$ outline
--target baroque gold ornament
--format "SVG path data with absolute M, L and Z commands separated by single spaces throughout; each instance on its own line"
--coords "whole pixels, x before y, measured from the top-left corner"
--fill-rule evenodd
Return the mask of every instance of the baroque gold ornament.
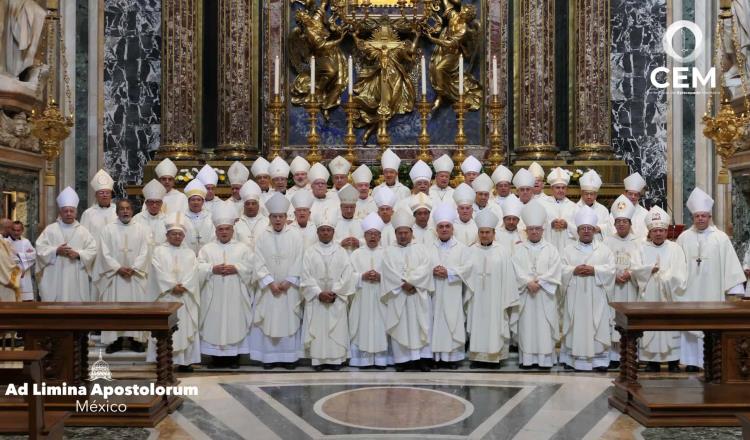
M 50 100 L 41 114 L 32 113 L 32 126 L 31 133 L 40 140 L 42 152 L 46 160 L 46 167 L 44 181 L 45 186 L 54 186 L 56 181 L 54 163 L 61 153 L 60 143 L 68 137 L 74 124 L 72 115 L 67 117 L 63 116 L 55 100 Z
M 712 117 L 707 114 L 703 116 L 703 122 L 705 126 L 703 134 L 715 143 L 717 153 L 722 159 L 721 169 L 718 176 L 718 184 L 726 184 L 730 183 L 727 165 L 738 149 L 737 141 L 744 135 L 750 122 L 750 118 L 746 115 L 737 115 L 734 110 L 729 99 L 725 97 L 716 116 Z

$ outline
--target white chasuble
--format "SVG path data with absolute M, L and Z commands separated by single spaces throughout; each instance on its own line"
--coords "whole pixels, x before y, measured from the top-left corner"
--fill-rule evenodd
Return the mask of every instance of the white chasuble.
M 201 362 L 200 341 L 200 277 L 198 271 L 197 259 L 193 251 L 185 245 L 178 247 L 165 243 L 158 246 L 152 251 L 151 268 L 149 274 L 149 292 L 155 302 L 176 302 L 183 305 L 177 310 L 178 322 L 178 329 L 172 335 L 174 355 L 174 363 L 178 365 L 189 365 Z M 150 338 L 147 361 L 152 362 L 156 361 L 156 353 L 154 340 Z M 188 291 L 179 294 L 172 291 L 179 284 Z
M 453 198 L 454 189 L 449 186 L 441 188 L 436 185 L 432 185 L 429 190 L 429 195 L 431 199 L 433 207 L 437 206 L 443 203 L 449 203 L 455 206 L 455 202 Z
M 175 212 L 188 212 L 189 210 L 188 200 L 184 193 L 180 191 L 173 188 L 163 196 L 163 211 L 167 214 Z
M 266 217 L 259 214 L 254 217 L 248 217 L 242 214 L 234 225 L 234 236 L 236 240 L 244 243 L 252 249 L 255 249 L 255 243 L 260 234 L 264 231 L 269 224 L 269 219 Z
M 386 328 L 393 341 L 394 362 L 401 363 L 419 359 L 423 357 L 432 357 L 430 346 L 432 323 L 432 302 L 431 298 L 434 288 L 431 261 L 427 248 L 416 243 L 405 246 L 396 245 L 385 248 L 383 263 L 383 300 L 387 305 Z M 415 288 L 415 293 L 408 293 L 401 288 L 405 281 Z
M 579 242 L 567 246 L 562 256 L 562 281 L 561 288 L 564 294 L 563 330 L 561 352 L 561 361 L 579 370 L 588 370 L 599 367 L 607 367 L 610 361 L 609 350 L 611 343 L 610 308 L 607 302 L 613 291 L 616 271 L 614 255 L 603 243 L 595 241 L 587 245 Z M 572 274 L 576 267 L 583 264 L 594 266 L 594 276 L 581 276 Z
M 512 310 L 518 306 L 518 295 L 510 252 L 495 242 L 486 247 L 478 243 L 469 248 L 470 264 L 473 268 L 466 292 L 465 301 L 467 305 L 467 330 L 470 335 L 469 346 L 469 358 L 474 361 L 487 362 L 499 362 L 508 356 L 508 344 L 510 340 L 510 319 Z
M 118 220 L 106 226 L 100 236 L 97 255 L 93 271 L 92 280 L 100 296 L 99 300 L 103 302 L 142 302 L 147 301 L 147 277 L 150 266 L 149 255 L 150 250 L 148 241 L 149 231 L 138 223 L 131 221 L 127 225 Z M 119 337 L 132 337 L 141 342 L 147 342 L 148 333 L 140 331 L 112 332 L 107 331 L 102 331 L 101 338 L 102 343 L 109 344 L 115 341 Z M 118 270 L 123 267 L 134 269 L 133 275 L 127 278 L 117 274 Z
M 23 270 L 19 263 L 17 254 L 10 241 L 0 237 L 0 302 L 14 302 L 25 299 L 21 297 L 21 277 Z
M 687 230 L 678 237 L 677 242 L 684 251 L 688 267 L 688 282 L 685 294 L 680 300 L 687 301 L 725 301 L 725 294 L 744 294 L 744 288 L 742 284 L 746 279 L 739 260 L 728 236 L 711 224 L 704 231 L 699 231 L 694 227 Z M 682 332 L 681 351 L 681 363 L 685 365 L 703 367 L 703 333 L 698 331 Z
M 367 217 L 371 212 L 377 212 L 377 206 L 372 196 L 368 196 L 368 199 L 363 199 L 359 198 L 357 200 L 354 218 L 361 220 Z
M 149 245 L 152 250 L 166 241 L 166 236 L 165 215 L 161 213 L 154 216 L 150 214 L 147 210 L 145 210 L 133 216 L 133 221 L 142 225 L 149 231 L 149 239 L 148 237 Z
M 232 356 L 249 353 L 249 344 L 248 335 L 253 316 L 253 295 L 250 287 L 256 279 L 256 261 L 252 250 L 243 243 L 233 239 L 224 244 L 217 240 L 202 247 L 198 255 L 198 270 L 201 281 L 200 308 L 200 336 L 202 353 L 217 356 Z M 212 273 L 214 266 L 223 264 L 234 265 L 237 270 L 237 274 L 225 275 Z
M 397 242 L 395 232 L 393 226 L 390 222 L 385 224 L 384 228 L 382 229 L 381 234 L 380 244 L 384 249 L 392 245 L 397 245 Z
M 556 361 L 555 346 L 560 337 L 559 330 L 559 287 L 562 281 L 562 262 L 555 246 L 542 240 L 536 243 L 526 241 L 516 246 L 513 261 L 519 298 L 519 310 L 512 320 L 517 321 L 517 329 L 519 348 L 519 364 L 529 366 L 536 364 L 541 367 L 552 367 Z M 532 293 L 527 289 L 530 281 L 535 281 L 542 287 L 536 293 Z
M 200 213 L 194 213 L 189 211 L 185 214 L 186 222 L 185 244 L 194 251 L 197 256 L 200 249 L 208 243 L 215 240 L 215 227 L 212 220 L 212 213 L 204 208 Z
M 623 238 L 616 234 L 605 237 L 604 243 L 612 252 L 615 258 L 616 276 L 620 275 L 626 272 L 631 272 L 631 278 L 626 283 L 620 284 L 616 282 L 608 302 L 632 302 L 637 301 L 638 293 L 638 283 L 633 271 L 641 265 L 641 247 L 644 241 L 631 232 L 627 237 Z M 614 309 L 610 309 L 610 324 L 612 335 L 612 347 L 610 353 L 612 361 L 620 361 L 619 348 L 620 334 L 614 328 L 615 325 L 614 320 L 615 314 Z
M 666 241 L 658 247 L 651 242 L 644 242 L 641 251 L 641 268 L 633 271 L 633 276 L 638 279 L 640 295 L 638 300 L 652 302 L 669 302 L 678 301 L 684 294 L 687 284 L 688 275 L 686 259 L 681 247 L 677 243 Z M 678 360 L 680 356 L 680 332 L 672 331 L 660 332 L 646 331 L 640 339 L 639 352 L 639 359 L 648 362 L 665 362 Z M 659 269 L 656 273 L 652 273 L 652 269 L 656 265 Z
M 20 271 L 20 291 L 22 296 L 21 300 L 30 301 L 34 301 L 33 276 L 33 269 L 36 263 L 36 252 L 30 241 L 21 236 L 18 240 L 8 239 L 8 242 L 17 256 L 17 261 Z M 0 285 L 7 283 L 0 278 Z
M 495 241 L 502 247 L 508 250 L 512 256 L 515 252 L 515 247 L 520 244 L 525 240 L 525 232 L 517 227 L 515 230 L 511 231 L 506 230 L 504 227 L 498 226 L 496 229 L 496 234 Z
M 364 245 L 350 255 L 353 274 L 357 287 L 352 299 L 349 314 L 349 322 L 351 339 L 350 354 L 350 365 L 359 367 L 375 365 L 384 366 L 392 362 L 388 354 L 388 337 L 385 325 L 387 306 L 380 300 L 383 294 L 382 283 L 383 247 L 372 249 Z M 381 281 L 368 281 L 362 280 L 362 274 L 372 270 L 378 272 L 381 276 Z
M 346 219 L 340 216 L 336 224 L 335 231 L 334 240 L 337 245 L 341 246 L 341 242 L 345 239 L 352 237 L 358 239 L 360 247 L 365 246 L 364 237 L 361 227 L 361 219 Z M 354 248 L 346 248 L 349 254 L 356 249 Z
M 295 362 L 301 353 L 301 334 L 302 304 L 303 298 L 300 291 L 300 282 L 302 274 L 302 262 L 304 251 L 304 244 L 298 229 L 287 226 L 280 232 L 276 232 L 268 225 L 256 240 L 256 257 L 259 261 L 259 283 L 255 299 L 255 308 L 251 333 L 251 359 L 266 363 L 285 362 Z M 269 285 L 273 282 L 280 283 L 287 280 L 290 284 L 290 288 L 276 297 L 272 292 Z
M 603 238 L 611 232 L 610 213 L 608 209 L 598 202 L 596 200 L 593 205 L 590 206 L 595 212 L 597 216 L 597 223 L 596 227 L 600 228 L 600 233 L 595 233 L 594 238 L 598 241 L 603 240 Z M 576 204 L 576 211 L 586 204 L 580 199 Z M 577 228 L 576 231 L 576 242 L 578 238 L 577 235 Z M 575 218 L 575 212 L 572 217 Z
M 575 242 L 577 234 L 574 218 L 576 212 L 578 208 L 577 204 L 566 198 L 559 201 L 551 197 L 542 203 L 547 213 L 547 219 L 544 229 L 544 240 L 552 244 L 557 249 L 558 253 L 562 253 L 567 245 Z M 567 228 L 559 230 L 552 229 L 552 220 L 565 220 L 567 224 Z
M 314 224 L 310 220 L 305 227 L 301 227 L 295 220 L 289 227 L 289 228 L 297 231 L 303 241 L 304 251 L 318 242 L 317 234 L 317 230 Z
M 459 219 L 455 220 L 453 224 L 454 230 L 454 238 L 462 243 L 467 246 L 470 246 L 476 242 L 478 237 L 478 229 L 476 224 L 473 218 L 467 222 L 463 222 Z
M 354 292 L 354 278 L 347 251 L 333 241 L 326 244 L 319 242 L 307 250 L 303 259 L 303 273 L 301 282 L 305 303 L 302 338 L 306 357 L 311 358 L 313 365 L 332 364 L 340 364 L 346 361 L 349 351 L 349 332 L 347 311 L 349 298 Z M 324 303 L 319 300 L 319 293 L 329 290 L 337 295 L 333 303 Z
M 55 223 L 48 225 L 36 240 L 37 260 L 37 272 L 40 297 L 42 301 L 90 301 L 97 298 L 91 298 L 89 275 L 92 271 L 97 251 L 96 241 L 86 228 L 76 221 L 68 226 L 58 219 Z M 79 254 L 80 258 L 76 259 L 71 259 L 56 254 L 58 246 L 66 244 Z
M 431 346 L 435 360 L 449 362 L 459 361 L 465 359 L 465 347 L 466 337 L 463 293 L 465 285 L 470 286 L 473 271 L 471 253 L 468 246 L 451 237 L 446 243 L 436 238 L 432 247 L 428 247 L 431 258 L 431 270 L 440 265 L 447 269 L 448 277 L 444 279 L 434 277 L 435 284 L 433 297 L 434 315 L 432 331 Z
M 116 209 L 116 205 L 112 203 L 107 207 L 102 207 L 97 204 L 93 205 L 84 211 L 80 218 L 80 222 L 92 235 L 97 242 L 97 243 L 105 226 L 114 222 L 117 220 Z

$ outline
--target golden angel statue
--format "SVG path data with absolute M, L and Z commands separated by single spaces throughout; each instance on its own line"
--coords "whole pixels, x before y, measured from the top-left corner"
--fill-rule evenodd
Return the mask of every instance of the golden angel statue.
M 416 57 L 419 34 L 416 34 L 413 40 L 401 40 L 390 22 L 386 19 L 369 39 L 361 39 L 358 35 L 354 35 L 356 46 L 362 55 L 363 66 L 359 73 L 357 82 L 354 86 L 354 100 L 359 111 L 355 117 L 355 125 L 359 128 L 367 127 L 363 139 L 365 144 L 381 119 L 390 120 L 393 116 L 411 112 L 415 101 L 415 90 L 410 71 Z
M 479 110 L 482 97 L 482 92 L 480 84 L 471 74 L 472 68 L 478 59 L 478 52 L 481 46 L 479 24 L 476 18 L 476 8 L 472 5 L 462 5 L 460 0 L 443 0 L 443 18 L 446 23 L 437 38 L 426 32 L 426 37 L 436 45 L 431 57 L 429 68 L 431 84 L 437 95 L 433 107 L 433 112 L 444 102 L 451 103 L 458 100 L 459 90 L 459 65 L 460 55 L 463 55 L 464 61 L 469 65 L 464 70 L 464 99 L 468 109 L 474 111 Z
M 326 17 L 327 0 L 322 0 L 320 6 L 316 6 L 316 0 L 294 0 L 293 3 L 301 3 L 305 8 L 296 12 L 297 27 L 290 34 L 288 45 L 290 53 L 290 61 L 293 67 L 298 74 L 291 89 L 291 100 L 294 105 L 301 105 L 310 100 L 310 84 L 311 78 L 309 65 L 310 57 L 315 55 L 315 94 L 321 105 L 321 111 L 327 120 L 329 112 L 340 104 L 340 97 L 347 85 L 347 61 L 340 47 L 340 43 L 347 34 L 344 30 L 333 26 Z

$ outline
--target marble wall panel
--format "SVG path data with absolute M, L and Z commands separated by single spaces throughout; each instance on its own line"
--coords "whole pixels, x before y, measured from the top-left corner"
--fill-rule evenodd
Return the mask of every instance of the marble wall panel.
M 144 167 L 152 153 L 158 149 L 160 142 L 160 122 L 161 118 L 160 99 L 161 65 L 161 0 L 105 0 L 104 23 L 104 164 L 115 180 L 116 194 L 122 194 L 126 184 L 141 184 Z
M 88 90 L 89 86 L 88 77 L 88 61 L 89 39 L 88 30 L 89 10 L 87 1 L 79 1 L 76 5 L 76 41 L 75 64 L 75 137 L 76 141 L 75 152 L 75 186 L 78 190 L 80 201 L 79 206 L 84 210 L 88 205 L 88 194 L 86 190 L 88 183 Z M 94 149 L 99 146 L 90 146 Z
M 667 198 L 666 184 L 667 120 L 667 100 L 666 91 L 652 86 L 649 77 L 654 68 L 666 65 L 666 58 L 661 43 L 662 36 L 666 29 L 667 17 L 666 0 L 612 0 L 611 7 L 612 42 L 611 57 L 612 115 L 613 119 L 612 140 L 615 153 L 625 161 L 633 171 L 639 171 L 649 183 L 645 199 L 646 207 L 656 204 L 665 205 Z

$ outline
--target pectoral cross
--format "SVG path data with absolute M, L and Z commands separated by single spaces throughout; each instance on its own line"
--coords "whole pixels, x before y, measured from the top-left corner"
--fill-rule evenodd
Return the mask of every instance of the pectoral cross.
M 320 280 L 322 284 L 322 290 L 325 291 L 330 291 L 333 279 L 333 278 L 330 277 L 328 264 L 324 264 L 325 270 L 324 277 L 320 279 Z
M 487 277 L 492 274 L 487 272 L 487 259 L 488 258 L 484 257 L 483 262 L 483 268 L 482 272 L 478 274 L 481 277 L 482 281 L 482 289 L 485 289 L 486 284 L 485 281 Z
M 128 267 L 129 267 L 128 261 L 129 261 L 128 255 L 133 250 L 128 248 L 128 236 L 125 232 L 124 239 L 123 247 L 120 251 L 124 254 L 123 259 L 123 266 Z
M 199 230 L 196 230 L 196 237 L 195 235 L 197 245 L 199 249 L 201 246 L 201 240 L 202 238 Z

